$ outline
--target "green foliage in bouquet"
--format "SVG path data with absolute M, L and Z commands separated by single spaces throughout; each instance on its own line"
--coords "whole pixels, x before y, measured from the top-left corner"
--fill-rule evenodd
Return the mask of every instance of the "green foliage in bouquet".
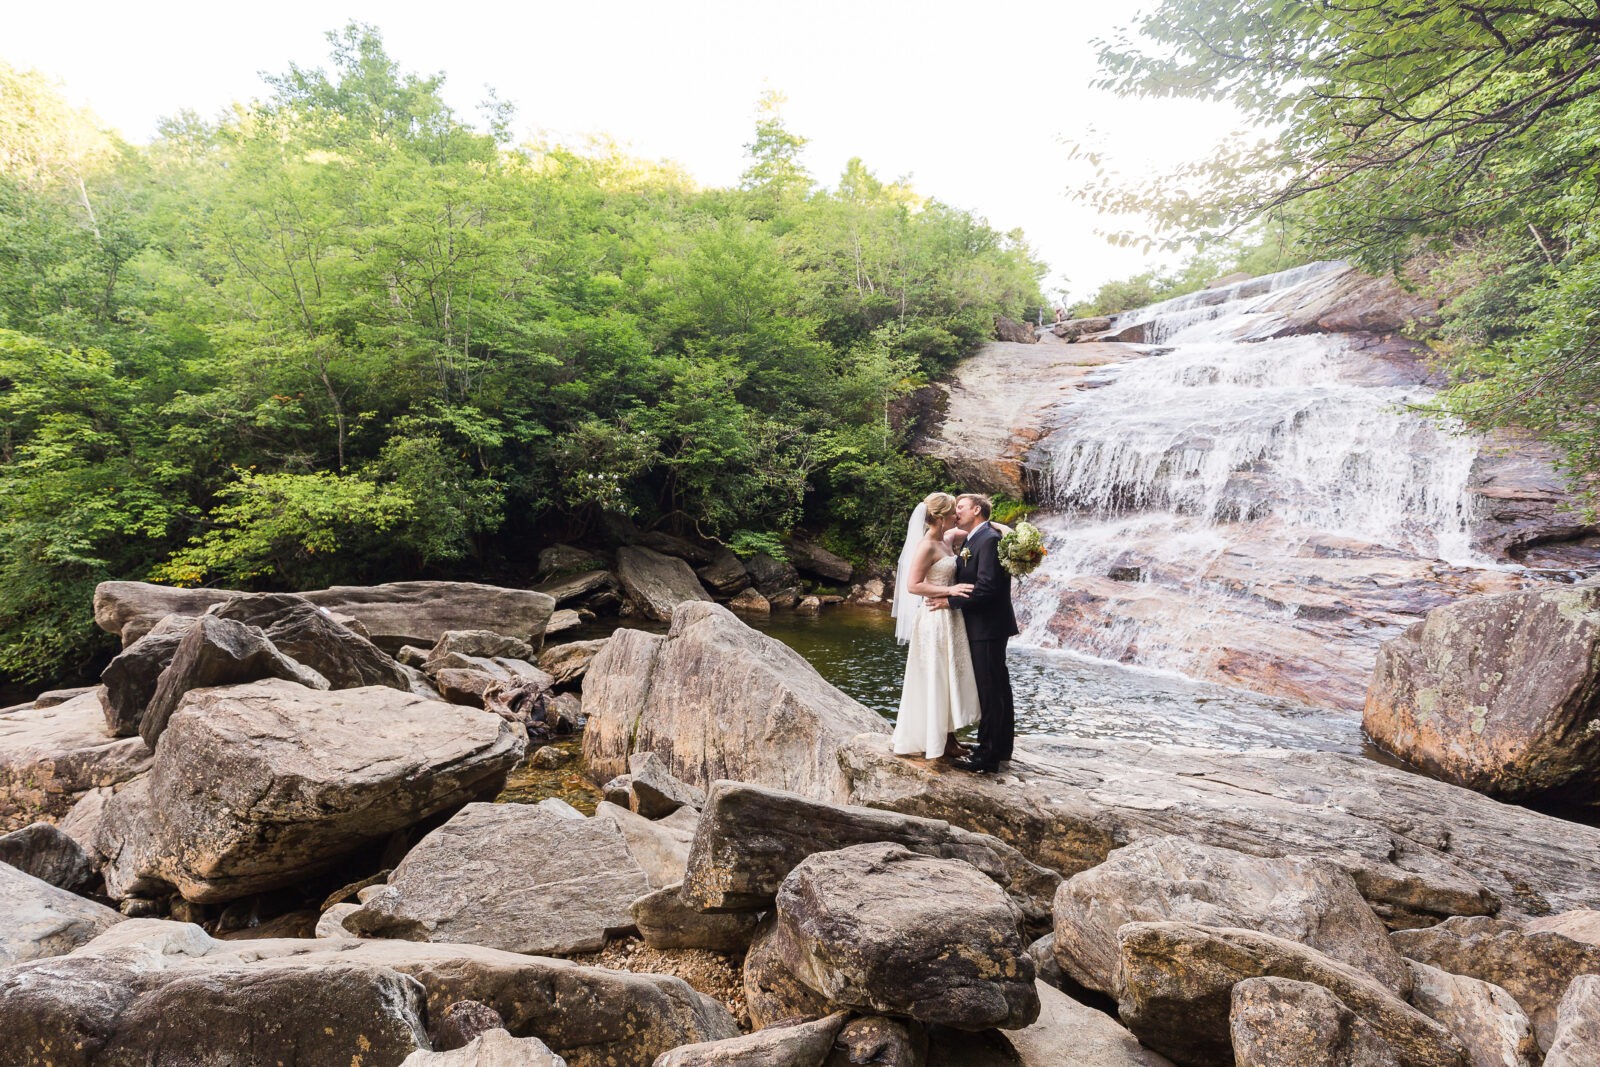
M 1017 578 L 1026 577 L 1039 567 L 1047 553 L 1042 533 L 1032 524 L 1022 520 L 1013 530 L 1002 537 L 997 550 L 1001 564 L 1010 575 Z

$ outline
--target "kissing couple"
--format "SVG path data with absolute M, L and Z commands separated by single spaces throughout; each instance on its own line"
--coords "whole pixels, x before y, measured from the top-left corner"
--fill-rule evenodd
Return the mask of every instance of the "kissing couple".
M 992 774 L 1013 755 L 1014 706 L 1006 658 L 1007 641 L 1019 632 L 1012 606 L 1010 574 L 1002 567 L 997 546 L 1008 529 L 990 521 L 991 501 L 981 493 L 928 495 L 913 512 L 897 570 L 893 606 L 898 641 L 909 646 L 901 700 L 893 737 L 893 751 L 899 755 L 921 754 L 927 759 L 962 756 L 954 765 L 976 773 Z M 955 731 L 977 722 L 977 745 L 968 752 L 955 740 Z

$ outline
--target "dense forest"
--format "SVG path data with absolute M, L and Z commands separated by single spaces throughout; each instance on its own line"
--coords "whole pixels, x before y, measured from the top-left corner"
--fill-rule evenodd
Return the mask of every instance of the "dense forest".
M 702 188 L 673 166 L 634 159 L 615 149 L 513 143 L 508 109 L 492 108 L 481 131 L 442 103 L 439 79 L 400 71 L 373 28 L 353 25 L 331 35 L 330 65 L 269 78 L 270 94 L 213 120 L 181 113 L 148 145 L 129 145 L 74 110 L 42 76 L 0 65 L 0 672 L 14 680 L 47 681 L 79 671 L 98 651 L 87 612 L 93 585 L 109 577 L 289 589 L 418 577 L 525 579 L 539 545 L 589 532 L 608 515 L 700 533 L 749 552 L 801 525 L 857 560 L 880 553 L 937 475 L 905 452 L 890 405 L 990 337 L 995 314 L 1027 315 L 1040 304 L 1043 269 L 1020 238 L 851 162 L 832 187 L 821 187 L 800 164 L 804 140 L 785 126 L 775 97 L 764 98 L 737 188 Z

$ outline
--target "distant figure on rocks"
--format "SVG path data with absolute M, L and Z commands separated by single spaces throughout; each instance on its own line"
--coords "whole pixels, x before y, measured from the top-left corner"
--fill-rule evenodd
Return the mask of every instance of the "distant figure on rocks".
M 1061 306 L 1057 306 L 1055 309 L 1055 323 L 1061 323 L 1067 320 L 1067 314 L 1065 308 Z

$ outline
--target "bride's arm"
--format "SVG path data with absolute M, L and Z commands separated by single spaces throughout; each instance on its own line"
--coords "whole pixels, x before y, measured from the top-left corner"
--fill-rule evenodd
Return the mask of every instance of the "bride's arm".
M 927 574 L 938 558 L 938 553 L 935 547 L 930 543 L 919 548 L 918 553 L 913 562 L 907 585 L 907 591 L 912 594 L 927 597 L 941 597 L 953 595 L 963 595 L 972 591 L 972 586 L 968 584 L 944 585 L 927 582 Z

